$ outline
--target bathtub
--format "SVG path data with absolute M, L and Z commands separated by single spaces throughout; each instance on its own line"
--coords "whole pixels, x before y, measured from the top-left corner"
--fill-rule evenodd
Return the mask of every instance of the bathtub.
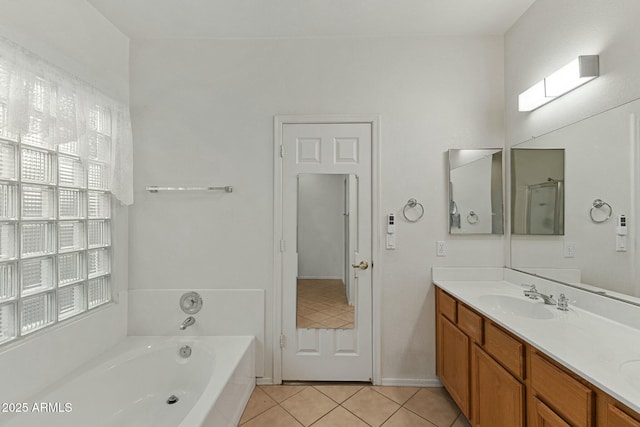
M 236 426 L 255 385 L 254 337 L 132 337 L 126 338 L 109 352 L 48 388 L 32 399 L 22 402 L 1 403 L 0 425 L 10 427 L 146 427 L 227 427 Z M 179 350 L 188 345 L 191 351 L 190 357 L 183 357 Z

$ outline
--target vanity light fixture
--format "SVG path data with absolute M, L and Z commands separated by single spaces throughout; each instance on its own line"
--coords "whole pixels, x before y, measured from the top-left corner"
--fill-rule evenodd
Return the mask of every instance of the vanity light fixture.
M 518 98 L 518 106 L 519 111 L 524 112 L 532 111 L 549 102 L 590 81 L 599 76 L 599 55 L 582 55 L 525 91 L 520 94 Z

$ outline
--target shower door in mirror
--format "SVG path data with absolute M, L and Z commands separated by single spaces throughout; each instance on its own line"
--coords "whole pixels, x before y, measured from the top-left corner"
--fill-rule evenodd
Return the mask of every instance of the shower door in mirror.
M 284 124 L 282 129 L 283 157 L 282 163 L 283 261 L 283 325 L 282 380 L 370 381 L 372 373 L 371 251 L 371 123 L 349 123 L 345 124 Z

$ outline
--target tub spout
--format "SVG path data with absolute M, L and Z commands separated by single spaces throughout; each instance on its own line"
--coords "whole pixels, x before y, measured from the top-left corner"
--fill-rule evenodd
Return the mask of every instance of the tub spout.
M 194 317 L 193 316 L 189 316 L 183 321 L 179 328 L 180 330 L 184 330 L 188 327 L 193 325 L 196 321 Z

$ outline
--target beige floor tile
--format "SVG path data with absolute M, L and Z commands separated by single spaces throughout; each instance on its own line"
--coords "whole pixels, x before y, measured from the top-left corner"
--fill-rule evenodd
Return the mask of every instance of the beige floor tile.
M 277 402 L 280 403 L 309 387 L 306 386 L 282 385 L 261 385 L 260 388 L 273 399 Z
M 406 387 L 384 386 L 383 387 L 377 386 L 373 386 L 372 389 L 384 395 L 399 404 L 402 405 L 420 390 L 418 387 Z
M 369 425 L 345 409 L 339 406 L 315 423 L 312 427 L 369 427 Z
M 412 398 L 408 400 L 404 407 L 426 419 L 440 427 L 449 427 L 456 419 L 460 411 L 448 394 L 443 388 L 421 388 Z
M 243 427 L 301 427 L 302 425 L 294 418 L 289 414 L 280 406 L 276 406 L 272 408 L 254 418 L 244 424 L 239 424 Z
M 240 423 L 241 424 L 251 419 L 273 407 L 278 403 L 271 398 L 259 387 L 255 387 L 253 392 L 246 406 L 243 414 L 241 418 Z
M 389 420 L 383 424 L 383 427 L 436 427 L 435 425 L 421 417 L 408 410 L 404 408 L 400 408 L 397 412 L 393 414 Z
M 317 390 L 326 395 L 336 402 L 341 403 L 350 397 L 363 388 L 363 386 L 355 385 L 328 385 L 324 386 L 314 386 Z
M 369 424 L 374 427 L 378 427 L 388 419 L 401 406 L 396 403 L 368 387 L 365 387 L 343 403 L 342 406 Z
M 286 410 L 305 426 L 309 426 L 335 408 L 338 405 L 332 400 L 312 387 L 310 387 L 282 402 L 281 406 Z
M 354 313 L 346 312 L 340 314 L 336 317 L 338 317 L 346 321 L 347 322 L 353 322 L 354 320 Z
M 451 427 L 471 427 L 471 425 L 464 415 L 461 413 L 458 417 L 454 423 Z
M 331 317 L 329 318 L 324 320 L 320 323 L 323 323 L 326 327 L 331 328 L 342 328 L 342 327 L 350 322 L 345 321 L 345 320 L 338 317 Z
M 325 312 L 318 311 L 320 312 L 310 313 L 305 316 L 306 318 L 312 320 L 312 321 L 321 322 L 331 317 L 330 315 L 323 313 Z

